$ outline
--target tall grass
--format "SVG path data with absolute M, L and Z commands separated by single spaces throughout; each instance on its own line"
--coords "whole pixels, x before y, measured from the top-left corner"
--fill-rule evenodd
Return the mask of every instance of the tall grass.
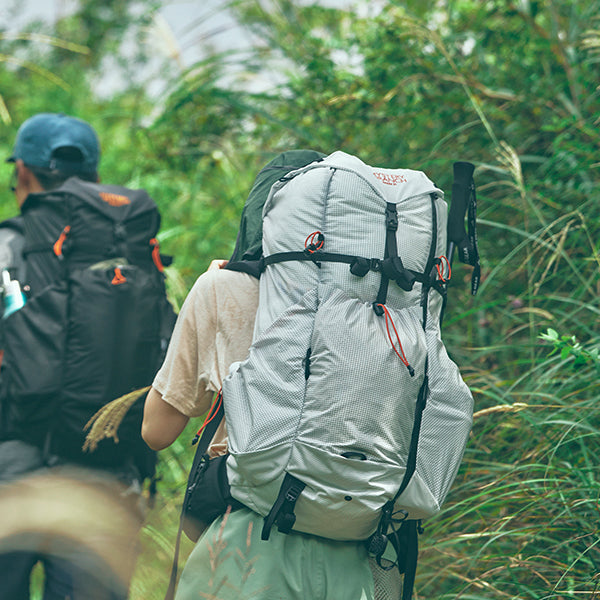
M 485 378 L 475 374 L 466 377 L 474 386 L 475 395 L 499 403 L 496 407 L 476 413 L 473 430 L 459 478 L 451 494 L 451 499 L 440 518 L 432 520 L 425 539 L 418 586 L 419 596 L 425 598 L 463 598 L 467 599 L 516 598 L 539 600 L 543 598 L 593 598 L 600 584 L 600 480 L 597 462 L 600 450 L 600 408 L 597 404 L 600 387 L 596 365 L 590 365 L 576 371 L 559 357 L 551 357 L 539 362 L 516 381 Z M 492 387 L 498 394 L 486 394 L 486 388 Z
M 570 97 L 561 89 L 547 98 L 533 97 L 518 105 L 516 95 L 501 97 L 455 60 L 442 37 L 416 21 L 410 22 L 410 40 L 419 39 L 449 60 L 453 78 L 464 91 L 464 101 L 479 123 L 465 120 L 435 147 L 430 157 L 433 164 L 446 144 L 477 125 L 482 131 L 475 152 L 481 151 L 476 170 L 480 203 L 479 231 L 484 274 L 477 299 L 467 296 L 468 270 L 456 266 L 444 326 L 444 340 L 475 396 L 476 410 L 473 429 L 460 472 L 441 515 L 426 522 L 415 591 L 416 598 L 431 599 L 495 600 L 600 599 L 600 457 L 599 367 L 593 351 L 600 346 L 600 270 L 597 180 L 597 112 L 598 90 L 586 96 L 568 54 L 576 52 L 576 32 L 581 26 L 574 8 L 560 23 L 556 3 L 548 2 L 550 22 L 572 34 L 569 45 L 558 37 L 544 51 L 547 33 L 534 26 L 529 31 L 544 59 L 550 85 L 562 83 L 557 65 L 564 66 Z M 179 508 L 191 455 L 188 435 L 163 454 L 161 492 L 142 536 L 144 550 L 132 588 L 132 598 L 160 598 L 166 584 Z M 552 123 L 544 123 L 545 131 L 527 130 L 527 117 L 514 118 L 518 108 L 535 123 L 535 111 L 527 112 L 530 103 L 539 111 L 550 109 Z M 583 42 L 596 49 L 597 31 L 589 30 Z M 539 339 L 550 327 L 557 332 L 556 341 Z M 195 222 L 204 229 L 207 223 L 194 214 Z M 203 183 L 213 181 L 207 167 Z M 281 137 L 295 139 L 290 130 Z
M 521 176 L 518 157 L 509 150 L 494 170 L 499 176 L 497 183 L 515 191 L 514 201 L 523 203 L 523 221 L 481 219 L 482 238 L 496 239 L 508 231 L 514 243 L 505 255 L 494 255 L 479 292 L 487 299 L 476 311 L 460 310 L 461 302 L 454 302 L 456 313 L 448 318 L 450 347 L 459 354 L 463 375 L 474 393 L 477 409 L 473 429 L 458 478 L 440 518 L 432 519 L 422 542 L 423 551 L 416 588 L 418 598 L 485 600 L 506 598 L 528 600 L 600 598 L 600 424 L 600 367 L 596 349 L 600 347 L 598 287 L 600 281 L 593 197 L 575 210 L 553 215 L 542 205 L 535 183 L 528 186 Z M 460 348 L 460 340 L 464 340 L 464 325 L 475 318 L 481 344 Z M 557 331 L 541 340 L 540 336 L 549 326 Z

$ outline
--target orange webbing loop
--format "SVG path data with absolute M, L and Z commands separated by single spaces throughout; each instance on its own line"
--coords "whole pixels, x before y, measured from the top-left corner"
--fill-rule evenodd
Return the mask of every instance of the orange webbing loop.
M 152 253 L 152 258 L 155 265 L 159 272 L 162 273 L 164 272 L 164 266 L 161 261 L 159 243 L 156 238 L 152 238 L 149 243 L 153 246 Z
M 400 338 L 391 315 L 384 304 L 376 304 L 385 312 L 385 320 L 386 328 L 389 340 L 395 353 L 407 368 L 411 376 L 414 376 L 414 370 L 408 361 L 405 355 Z M 392 338 L 390 330 L 389 323 L 391 323 L 394 332 L 400 349 L 398 350 Z
M 313 253 L 317 251 L 322 249 L 324 245 L 324 236 L 321 231 L 316 231 L 308 235 L 306 239 L 304 244 L 305 248 L 308 252 Z M 315 244 L 315 238 L 317 238 L 317 242 Z
M 436 263 L 436 269 L 440 280 L 444 283 L 451 279 L 451 266 L 449 261 L 447 257 L 443 255 L 439 257 L 439 262 Z M 448 275 L 445 278 L 444 274 L 444 270 L 447 270 Z M 440 267 L 445 263 L 446 269 Z
M 127 281 L 126 277 L 122 274 L 120 267 L 116 267 L 115 270 L 115 274 L 111 282 L 113 286 L 114 285 L 117 285 L 125 283 Z
M 220 389 L 215 400 L 213 404 L 209 410 L 204 421 L 202 425 L 196 434 L 193 443 L 197 442 L 202 432 L 210 422 L 214 419 L 218 412 L 220 408 L 222 401 L 222 389 Z
M 53 246 L 53 250 L 56 256 L 60 258 L 63 256 L 62 249 L 63 249 L 63 245 L 69 232 L 70 232 L 71 226 L 67 224 L 63 230 L 60 235 L 56 242 L 55 242 Z

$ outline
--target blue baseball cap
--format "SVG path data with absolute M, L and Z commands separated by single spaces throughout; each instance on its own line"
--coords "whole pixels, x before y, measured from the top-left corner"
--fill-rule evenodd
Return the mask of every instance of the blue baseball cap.
M 20 158 L 26 165 L 75 174 L 80 173 L 93 174 L 97 172 L 100 155 L 100 144 L 95 130 L 86 122 L 80 119 L 62 114 L 48 113 L 40 113 L 26 120 L 18 130 L 12 155 L 6 162 L 14 162 Z M 55 157 L 56 151 L 63 148 L 76 148 L 81 155 L 81 160 L 61 158 L 60 153 Z

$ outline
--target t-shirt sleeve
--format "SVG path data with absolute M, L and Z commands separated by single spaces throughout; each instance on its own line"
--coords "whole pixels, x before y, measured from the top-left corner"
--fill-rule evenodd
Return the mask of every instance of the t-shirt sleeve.
M 217 306 L 214 287 L 214 278 L 210 271 L 199 277 L 185 300 L 177 319 L 164 362 L 153 382 L 153 386 L 162 396 L 165 401 L 189 417 L 200 416 L 208 411 L 215 393 L 219 388 L 218 382 L 210 381 L 216 359 L 216 314 Z

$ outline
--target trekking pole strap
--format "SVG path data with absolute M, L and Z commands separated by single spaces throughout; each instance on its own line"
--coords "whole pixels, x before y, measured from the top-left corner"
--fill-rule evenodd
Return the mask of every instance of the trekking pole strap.
M 448 237 L 448 259 L 451 264 L 455 247 L 457 249 L 459 260 L 463 263 L 474 267 L 471 280 L 471 294 L 476 295 L 479 285 L 481 268 L 478 247 L 476 223 L 477 202 L 475 185 L 473 177 L 474 165 L 467 162 L 455 162 L 454 167 L 454 181 L 452 187 L 452 201 L 449 212 L 447 229 Z M 467 215 L 468 231 L 465 230 L 464 223 L 465 216 Z
M 471 192 L 468 213 L 468 234 L 470 254 L 470 260 L 469 264 L 474 267 L 471 280 L 471 291 L 472 295 L 476 295 L 478 290 L 481 274 L 480 257 L 479 257 L 477 233 L 476 222 L 477 203 L 475 185 L 473 179 L 471 182 Z

